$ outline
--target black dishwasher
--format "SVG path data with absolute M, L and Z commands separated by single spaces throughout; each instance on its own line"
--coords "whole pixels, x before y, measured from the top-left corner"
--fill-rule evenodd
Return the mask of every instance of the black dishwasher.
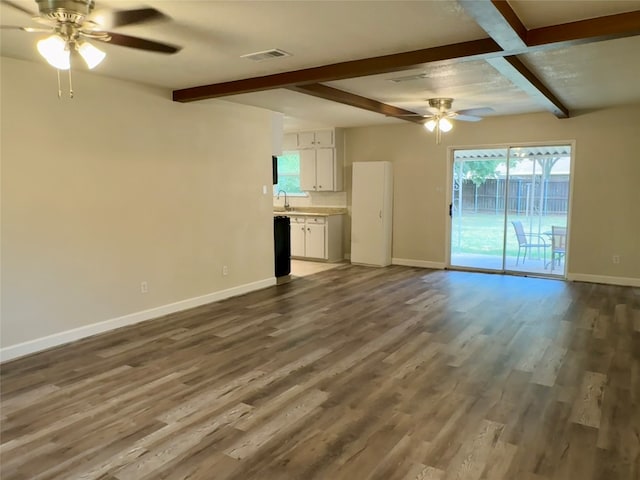
M 290 274 L 291 267 L 290 256 L 290 218 L 287 216 L 274 216 L 274 237 L 275 259 L 275 276 L 280 277 L 285 276 Z

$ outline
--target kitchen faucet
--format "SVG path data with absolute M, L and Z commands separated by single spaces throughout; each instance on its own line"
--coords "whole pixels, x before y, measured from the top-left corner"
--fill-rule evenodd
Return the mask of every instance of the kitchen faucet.
M 277 195 L 277 199 L 281 198 L 280 197 L 280 193 L 283 193 L 284 195 L 284 207 L 285 211 L 290 209 L 290 206 L 288 202 L 287 195 L 286 191 L 282 190 L 279 190 Z

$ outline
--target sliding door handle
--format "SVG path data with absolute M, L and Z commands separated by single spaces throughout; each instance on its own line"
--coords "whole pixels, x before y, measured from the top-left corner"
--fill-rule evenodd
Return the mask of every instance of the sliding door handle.
M 452 203 L 450 203 L 449 208 L 449 216 L 452 217 Z

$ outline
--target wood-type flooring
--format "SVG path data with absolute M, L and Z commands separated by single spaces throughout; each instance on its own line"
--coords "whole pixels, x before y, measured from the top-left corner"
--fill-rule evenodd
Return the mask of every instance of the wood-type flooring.
M 640 480 L 640 291 L 633 288 L 464 272 L 436 271 L 406 267 L 370 268 L 346 265 L 281 285 L 107 333 L 7 363 L 1 366 L 1 476 L 2 480 L 84 479 L 122 480 L 165 479 L 489 480 Z

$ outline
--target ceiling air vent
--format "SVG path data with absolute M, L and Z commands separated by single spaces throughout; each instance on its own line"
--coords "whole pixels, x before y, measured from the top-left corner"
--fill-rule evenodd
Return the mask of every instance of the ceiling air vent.
M 417 80 L 426 78 L 428 77 L 427 73 L 422 73 L 420 74 L 416 74 L 408 76 L 400 77 L 390 79 L 388 80 L 394 83 L 400 83 Z
M 278 58 L 291 56 L 291 54 L 282 50 L 278 49 L 271 49 L 268 50 L 242 55 L 241 58 L 246 58 L 255 61 L 261 61 Z

